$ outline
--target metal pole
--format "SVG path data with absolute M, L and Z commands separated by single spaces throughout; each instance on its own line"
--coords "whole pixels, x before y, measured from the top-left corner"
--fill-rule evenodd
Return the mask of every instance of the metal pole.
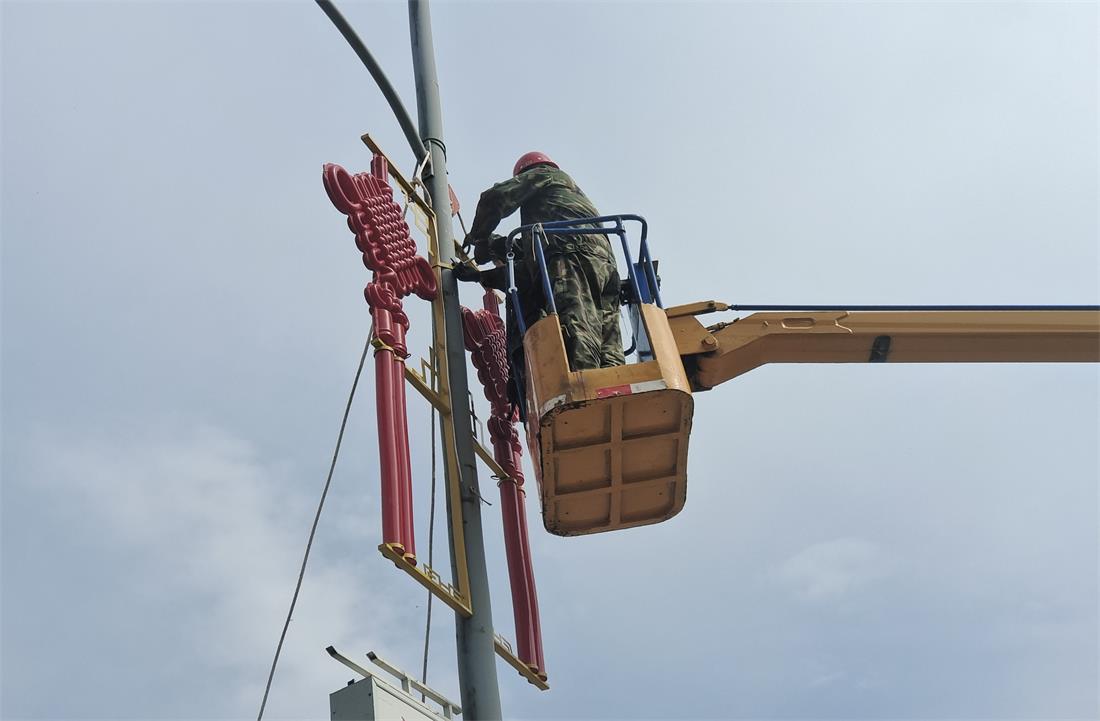
M 443 295 L 452 413 L 462 493 L 462 510 L 465 526 L 465 549 L 469 574 L 472 615 L 468 620 L 456 614 L 457 651 L 463 718 L 467 721 L 496 721 L 502 719 L 496 669 L 493 625 L 481 518 L 480 497 L 472 439 L 472 425 L 466 400 L 469 396 L 457 282 L 451 270 L 443 270 L 441 289 Z M 431 175 L 426 179 L 437 221 L 439 262 L 448 263 L 455 260 L 440 104 L 428 0 L 409 0 L 409 15 L 420 134 L 431 155 Z M 454 548 L 450 555 L 454 566 Z

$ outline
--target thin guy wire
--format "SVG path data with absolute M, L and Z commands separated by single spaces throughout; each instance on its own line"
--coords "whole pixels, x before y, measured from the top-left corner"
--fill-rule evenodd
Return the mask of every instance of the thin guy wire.
M 328 493 L 350 411 L 352 403 L 371 343 L 370 340 L 373 335 L 373 326 L 361 356 L 346 406 L 340 428 L 332 460 L 309 535 L 300 570 L 288 613 L 279 640 L 266 684 L 257 720 L 262 721 L 264 711 L 281 651 L 304 578 L 304 574 L 324 503 Z
M 431 406 L 431 512 L 428 516 L 428 568 L 431 568 L 436 544 L 436 406 Z M 422 685 L 428 686 L 428 643 L 431 637 L 431 604 L 432 592 L 428 590 L 428 619 L 423 630 L 423 666 L 420 671 L 420 681 Z M 421 702 L 423 698 L 422 692 L 420 698 Z
M 436 457 L 436 408 L 432 404 L 430 417 L 431 431 L 431 491 L 429 533 L 428 567 L 432 567 L 434 560 L 434 530 L 436 503 L 437 470 Z M 433 596 L 432 592 L 428 590 L 427 612 L 421 683 L 427 685 L 427 671 Z M 432 363 L 433 381 L 437 378 L 435 347 L 433 342 L 432 355 Z M 435 320 L 433 315 L 433 341 L 435 336 Z

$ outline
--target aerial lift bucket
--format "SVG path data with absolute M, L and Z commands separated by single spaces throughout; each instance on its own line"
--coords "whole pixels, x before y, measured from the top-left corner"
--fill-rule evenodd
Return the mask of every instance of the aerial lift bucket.
M 654 360 L 609 368 L 570 372 L 557 314 L 545 317 L 529 328 L 523 344 L 527 359 L 527 433 L 542 503 L 542 522 L 550 533 L 567 536 L 608 531 L 664 521 L 680 512 L 687 497 L 687 438 L 690 434 L 694 401 L 667 317 L 657 305 L 641 304 L 641 315 L 652 343 Z
M 570 371 L 557 315 L 549 315 L 531 326 L 524 339 L 527 369 L 527 432 L 540 492 L 545 529 L 557 535 L 589 534 L 661 522 L 677 514 L 685 504 L 688 439 L 693 417 L 693 397 L 665 311 L 652 303 L 642 303 L 640 314 L 653 350 L 653 360 L 628 365 L 581 371 Z

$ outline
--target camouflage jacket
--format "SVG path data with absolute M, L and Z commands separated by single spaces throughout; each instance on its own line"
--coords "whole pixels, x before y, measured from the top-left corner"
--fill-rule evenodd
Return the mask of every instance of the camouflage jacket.
M 520 225 L 597 216 L 598 211 L 572 178 L 562 170 L 546 165 L 532 168 L 515 177 L 496 184 L 481 194 L 467 242 L 496 241 L 493 232 L 504 218 L 520 209 Z M 498 243 L 502 244 L 501 240 L 493 243 L 494 251 Z
M 507 253 L 506 238 L 493 232 L 504 218 L 519 210 L 521 225 L 598 216 L 598 211 L 580 188 L 567 173 L 550 165 L 534 167 L 512 178 L 496 184 L 481 194 L 466 242 L 481 246 L 486 252 L 478 253 L 478 262 L 486 262 L 492 260 L 503 262 Z M 503 290 L 506 285 L 503 267 L 483 272 L 483 282 Z M 516 249 L 517 262 L 521 262 L 524 244 Z

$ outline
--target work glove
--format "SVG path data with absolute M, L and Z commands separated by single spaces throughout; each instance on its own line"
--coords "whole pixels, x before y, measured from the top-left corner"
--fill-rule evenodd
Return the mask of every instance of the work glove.
M 481 279 L 481 271 L 474 266 L 464 263 L 456 263 L 453 267 L 453 274 L 457 280 L 469 282 L 479 282 Z
M 491 262 L 493 256 L 490 238 L 482 238 L 474 241 L 474 260 L 479 264 L 485 264 Z
M 500 266 L 485 270 L 480 273 L 480 282 L 485 287 L 504 291 L 508 290 L 507 266 Z

